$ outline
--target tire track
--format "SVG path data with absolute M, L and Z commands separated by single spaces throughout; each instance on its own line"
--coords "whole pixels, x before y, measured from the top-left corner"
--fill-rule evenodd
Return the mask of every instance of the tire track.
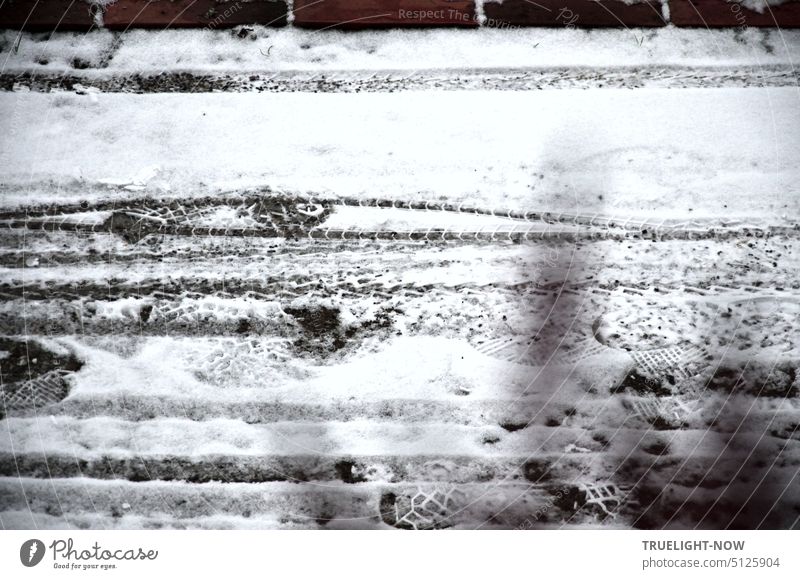
M 551 239 L 574 241 L 589 239 L 698 239 L 763 238 L 778 235 L 796 235 L 800 228 L 798 224 L 775 225 L 693 221 L 643 220 L 595 215 L 520 211 L 475 207 L 452 203 L 431 201 L 399 201 L 394 199 L 328 198 L 309 196 L 273 196 L 268 193 L 260 195 L 249 194 L 186 200 L 164 200 L 142 199 L 119 206 L 118 201 L 31 207 L 0 213 L 0 225 L 12 229 L 20 228 L 89 233 L 112 232 L 133 243 L 151 235 L 250 237 L 279 237 L 324 240 L 410 240 L 480 242 L 505 241 L 518 242 Z M 372 230 L 355 227 L 351 229 L 325 228 L 324 221 L 338 206 L 418 212 L 436 212 L 497 217 L 528 224 L 528 229 L 484 230 L 429 228 L 407 231 L 386 229 Z M 222 208 L 235 212 L 221 217 L 212 213 Z M 562 230 L 540 229 L 541 225 L 562 226 Z M 218 226 L 203 224 L 204 219 L 220 222 Z
M 453 71 L 333 71 L 324 73 L 295 71 L 264 73 L 259 71 L 243 74 L 171 72 L 126 74 L 80 74 L 76 73 L 52 75 L 46 72 L 13 72 L 0 74 L 0 90 L 9 91 L 24 89 L 36 92 L 85 91 L 88 86 L 101 92 L 142 94 L 155 93 L 262 92 L 322 92 L 339 93 L 382 92 L 404 90 L 529 90 L 602 87 L 607 88 L 637 88 L 650 87 L 693 88 L 759 86 L 797 86 L 798 72 L 791 66 L 771 65 L 728 67 L 689 67 L 662 65 L 663 66 L 617 67 L 602 70 L 576 67 L 556 67 L 510 70 L 476 69 Z

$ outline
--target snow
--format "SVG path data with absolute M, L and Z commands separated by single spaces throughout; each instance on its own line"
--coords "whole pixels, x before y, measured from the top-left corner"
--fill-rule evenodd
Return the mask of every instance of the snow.
M 475 15 L 478 22 L 482 25 L 486 25 L 486 18 L 485 11 L 484 7 L 487 2 L 492 0 L 475 0 Z
M 492 458 L 497 457 L 520 461 L 532 455 L 566 461 L 565 456 L 572 454 L 590 454 L 596 468 L 602 460 L 601 447 L 585 429 L 561 425 L 559 429 L 530 427 L 517 432 L 503 433 L 504 438 L 487 449 L 482 440 L 492 429 L 437 423 L 420 423 L 409 425 L 365 421 L 316 423 L 286 422 L 251 425 L 238 420 L 218 419 L 199 422 L 178 418 L 168 418 L 137 422 L 101 417 L 78 420 L 66 417 L 48 419 L 7 419 L 6 428 L 0 435 L 0 449 L 8 451 L 13 443 L 15 451 L 35 456 L 42 453 L 86 459 L 135 457 L 154 458 L 176 455 L 195 458 L 214 456 L 239 457 L 305 457 L 319 455 L 333 456 L 380 457 L 390 456 L 424 463 L 427 457 L 436 457 L 442 474 L 446 478 L 455 464 L 440 456 Z M 704 457 L 717 458 L 725 452 L 728 436 L 716 432 L 689 429 L 670 432 L 669 451 L 677 457 L 691 456 L 694 461 Z M 786 460 L 797 460 L 798 448 L 784 448 L 785 442 L 756 432 L 740 432 L 736 442 L 768 457 L 782 454 Z M 620 427 L 615 431 L 613 446 L 618 450 L 635 448 L 647 439 L 640 429 Z M 378 468 L 366 473 L 367 478 L 379 481 L 384 475 Z M 431 460 L 426 469 L 433 475 L 438 466 Z M 467 469 L 480 470 L 480 461 Z M 649 440 L 658 441 L 658 435 L 650 435 Z
M 0 143 L 5 185 L 3 203 L 30 202 L 37 182 L 60 187 L 62 199 L 88 198 L 104 182 L 139 182 L 151 167 L 160 167 L 157 178 L 144 184 L 146 193 L 163 194 L 165 182 L 175 196 L 193 196 L 226 189 L 269 186 L 279 190 L 371 198 L 448 199 L 485 207 L 694 218 L 718 214 L 724 204 L 726 217 L 789 216 L 800 214 L 800 139 L 794 128 L 800 121 L 797 88 L 729 89 L 658 89 L 583 91 L 327 94 L 100 94 L 96 102 L 73 94 L 0 93 L 0 108 L 9 112 L 0 119 L 0 133 L 16 134 Z
M 54 530 L 100 529 L 146 530 L 161 529 L 242 529 L 266 530 L 287 528 L 288 522 L 278 517 L 247 517 L 227 516 L 222 514 L 205 517 L 196 517 L 177 520 L 167 513 L 148 518 L 136 515 L 127 515 L 115 517 L 97 513 L 65 516 L 56 516 L 33 512 L 29 510 L 19 510 L 15 511 L 5 511 L 0 514 L 0 522 L 8 529 L 17 529 L 30 528 Z M 300 522 L 290 528 L 313 528 L 317 526 L 310 520 L 304 523 Z
M 121 356 L 73 338 L 66 341 L 88 361 L 80 376 L 76 377 L 69 399 L 91 399 L 95 397 L 152 396 L 189 397 L 194 400 L 248 402 L 316 403 L 351 399 L 360 401 L 401 399 L 453 400 L 456 386 L 470 392 L 470 400 L 516 400 L 520 397 L 536 396 L 549 391 L 548 383 L 563 383 L 568 376 L 572 376 L 555 399 L 568 400 L 582 374 L 580 369 L 551 368 L 546 371 L 490 358 L 478 353 L 464 342 L 444 337 L 397 337 L 375 352 L 367 352 L 339 364 L 321 366 L 309 360 L 296 359 L 292 361 L 253 356 L 244 351 L 237 352 L 232 339 L 166 338 L 150 338 L 143 340 L 132 354 Z M 195 375 L 216 352 L 228 354 L 226 359 L 241 363 L 241 371 L 232 368 L 222 374 L 222 382 L 204 382 Z M 625 367 L 625 361 L 610 359 L 604 371 L 620 373 Z M 278 351 L 287 346 L 274 342 L 269 348 Z M 169 358 L 164 358 L 164 352 L 172 352 Z M 107 368 L 115 368 L 112 376 Z
M 614 2 L 621 2 L 627 5 L 633 5 L 650 2 L 654 0 L 598 0 L 598 1 L 607 3 L 613 5 Z M 488 4 L 503 4 L 505 0 L 479 0 L 479 4 L 482 7 Z
M 426 212 L 387 208 L 349 207 L 340 207 L 322 224 L 322 228 L 341 229 L 350 229 L 406 231 L 424 229 L 443 229 L 467 231 L 492 231 L 505 232 L 514 230 L 519 231 L 541 231 L 547 229 L 546 223 L 529 224 L 506 218 L 482 215 L 469 215 L 432 211 Z
M 529 428 L 504 435 L 504 439 L 487 450 L 481 439 L 488 429 L 440 423 L 417 423 L 413 425 L 366 421 L 316 423 L 282 422 L 254 425 L 231 419 L 216 419 L 200 422 L 179 418 L 162 418 L 139 422 L 102 417 L 77 420 L 69 417 L 8 418 L 0 437 L 0 450 L 24 453 L 42 453 L 93 458 L 103 457 L 178 455 L 192 457 L 215 455 L 236 456 L 252 455 L 271 456 L 337 455 L 374 456 L 485 456 L 500 455 L 522 457 L 535 454 L 580 452 L 581 444 L 590 444 L 591 436 L 585 429 L 560 428 L 556 431 L 546 428 Z M 679 456 L 715 456 L 724 445 L 724 436 L 702 430 L 684 430 L 671 433 L 670 445 Z M 642 433 L 639 429 L 619 428 L 614 441 L 620 446 L 632 448 L 641 440 Z M 774 439 L 760 441 L 757 433 L 741 435 L 740 440 L 754 442 L 765 452 L 782 444 Z
M 62 33 L 46 36 L 0 30 L 0 72 L 29 71 L 83 75 L 89 78 L 132 73 L 156 74 L 177 71 L 242 73 L 293 71 L 333 72 L 338 71 L 418 71 L 486 69 L 529 69 L 561 67 L 721 66 L 764 66 L 797 63 L 800 52 L 800 30 L 697 30 L 680 28 L 605 30 L 522 28 L 458 30 L 389 30 L 350 32 L 254 27 L 245 38 L 239 38 L 235 30 L 129 30 L 121 37 L 101 29 L 84 34 Z
M 739 2 L 742 6 L 762 14 L 771 12 L 770 8 L 779 6 L 794 0 L 739 0 Z
M 477 285 L 492 283 L 519 283 L 529 280 L 529 273 L 549 260 L 549 248 L 536 249 L 515 247 L 493 248 L 475 248 L 453 247 L 428 249 L 412 246 L 393 255 L 381 256 L 379 266 L 360 268 L 363 255 L 356 252 L 338 254 L 335 266 L 327 262 L 322 254 L 296 255 L 290 259 L 273 256 L 259 256 L 241 262 L 222 255 L 193 263 L 180 259 L 166 258 L 156 263 L 142 263 L 133 268 L 128 264 L 114 262 L 112 254 L 98 266 L 94 264 L 49 267 L 45 269 L 0 268 L 0 279 L 7 283 L 24 283 L 30 287 L 48 282 L 71 283 L 91 282 L 103 284 L 110 279 L 124 282 L 132 294 L 137 295 L 137 284 L 142 283 L 167 285 L 182 280 L 209 280 L 222 288 L 226 280 L 240 280 L 254 285 L 270 280 L 291 279 L 304 269 L 332 276 L 331 283 L 339 279 L 356 283 L 359 277 L 372 276 L 372 280 L 387 289 L 402 284 L 423 285 L 434 281 L 450 287 L 469 281 Z M 27 255 L 34 255 L 36 245 L 26 248 Z M 370 255 L 377 259 L 381 253 L 374 251 Z M 515 267 L 521 260 L 527 267 Z M 439 263 L 440 259 L 451 259 L 451 262 Z M 465 216 L 468 224 L 474 216 Z M 463 225 L 456 219 L 452 220 L 458 226 Z M 413 267 L 409 268 L 409 260 L 413 261 Z M 351 225 L 349 220 L 341 225 Z M 386 271 L 390 266 L 397 269 Z
M 273 423 L 266 425 L 248 425 L 240 421 L 220 419 L 200 423 L 183 419 L 159 419 L 138 423 L 100 417 L 89 419 L 55 418 L 48 420 L 7 418 L 5 431 L 0 436 L 0 450 L 10 450 L 12 443 L 16 452 L 35 452 L 41 449 L 42 440 L 47 441 L 47 453 L 97 455 L 107 454 L 114 456 L 135 454 L 144 455 L 175 454 L 192 456 L 215 454 L 233 455 L 250 454 L 256 455 L 359 454 L 379 455 L 388 452 L 403 454 L 433 454 L 444 443 L 447 451 L 457 455 L 475 451 L 475 444 L 465 440 L 468 429 L 456 426 L 416 427 L 417 435 L 406 425 L 348 423 L 334 424 Z

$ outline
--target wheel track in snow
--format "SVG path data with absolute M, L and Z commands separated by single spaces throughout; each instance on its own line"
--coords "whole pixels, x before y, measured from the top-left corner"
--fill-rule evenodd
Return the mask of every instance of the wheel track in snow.
M 738 284 L 722 285 L 716 282 L 699 285 L 687 285 L 679 281 L 673 284 L 661 283 L 620 284 L 615 281 L 568 280 L 546 283 L 537 280 L 501 282 L 401 282 L 394 280 L 380 280 L 373 274 L 365 272 L 360 279 L 354 281 L 352 273 L 330 278 L 318 275 L 266 276 L 260 279 L 174 277 L 137 280 L 111 279 L 103 283 L 88 279 L 60 283 L 57 278 L 26 283 L 0 282 L 0 298 L 7 300 L 22 299 L 34 301 L 81 301 L 87 299 L 95 301 L 111 301 L 129 298 L 153 298 L 165 301 L 178 301 L 185 298 L 195 299 L 208 296 L 226 299 L 241 297 L 262 301 L 287 300 L 304 296 L 321 298 L 334 297 L 358 299 L 372 297 L 408 300 L 436 294 L 473 295 L 490 292 L 511 297 L 530 295 L 545 296 L 557 292 L 603 296 L 649 296 L 664 302 L 683 297 L 691 297 L 698 301 L 720 299 L 726 303 L 763 300 L 788 301 L 800 301 L 800 287 L 769 289 L 757 286 Z
M 63 478 L 88 477 L 101 480 L 122 479 L 137 482 L 159 480 L 198 483 L 328 482 L 339 481 L 351 484 L 370 482 L 435 481 L 451 484 L 510 482 L 548 483 L 582 478 L 590 469 L 597 478 L 609 480 L 622 469 L 631 477 L 663 475 L 664 471 L 677 474 L 680 485 L 696 475 L 679 467 L 681 460 L 690 460 L 695 467 L 715 465 L 719 468 L 710 474 L 712 482 L 728 482 L 743 464 L 724 449 L 730 434 L 703 430 L 654 431 L 644 428 L 606 428 L 594 432 L 611 437 L 605 441 L 582 429 L 531 426 L 508 435 L 508 442 L 516 443 L 505 450 L 502 442 L 487 451 L 478 449 L 445 452 L 440 442 L 424 452 L 410 453 L 407 446 L 390 444 L 380 455 L 348 449 L 348 440 L 342 448 L 333 451 L 301 446 L 276 447 L 276 453 L 265 450 L 255 453 L 247 447 L 223 449 L 223 445 L 208 446 L 219 434 L 219 422 L 193 424 L 185 420 L 171 419 L 178 426 L 185 425 L 187 450 L 196 445 L 196 450 L 185 452 L 142 449 L 143 439 L 133 434 L 152 427 L 147 421 L 130 425 L 93 418 L 84 429 L 73 423 L 57 430 L 65 437 L 57 450 L 42 451 L 20 437 L 20 449 L 0 454 L 0 476 L 19 476 L 29 478 Z M 737 448 L 760 454 L 774 452 L 789 441 L 764 436 L 756 429 L 737 436 Z M 297 431 L 296 436 L 326 428 L 322 425 L 276 423 L 239 428 L 261 434 Z M 13 418 L 8 423 L 13 433 L 37 429 L 32 420 Z M 791 464 L 800 460 L 800 446 L 793 440 L 782 457 Z M 90 440 L 87 429 L 103 426 L 109 430 L 106 439 Z M 466 437 L 480 436 L 481 428 L 449 429 Z M 371 433 L 378 433 L 383 425 L 367 422 L 357 427 Z M 105 452 L 96 445 L 117 441 L 113 450 Z M 756 466 L 759 456 L 748 459 L 759 472 L 769 468 Z M 206 436 L 198 437 L 198 428 L 209 431 Z M 419 424 L 419 429 L 430 429 L 429 425 Z M 126 439 L 120 439 L 121 433 L 129 433 Z M 226 434 L 223 441 L 235 440 Z M 691 448 L 691 456 L 683 456 Z
M 194 398 L 123 393 L 111 395 L 88 395 L 59 396 L 58 400 L 42 400 L 33 404 L 11 406 L 6 399 L 0 402 L 7 418 L 34 418 L 38 416 L 69 417 L 82 420 L 100 417 L 116 418 L 130 422 L 142 422 L 159 418 L 178 418 L 199 422 L 220 419 L 240 420 L 246 424 L 262 424 L 286 421 L 310 423 L 367 421 L 411 424 L 437 421 L 473 427 L 484 427 L 485 445 L 497 444 L 507 433 L 534 427 L 558 428 L 566 425 L 589 432 L 614 431 L 620 424 L 611 414 L 596 416 L 597 404 L 595 400 L 566 401 L 545 396 L 528 396 L 515 399 L 471 399 L 464 394 L 453 400 L 430 398 L 370 400 L 361 402 L 340 398 L 314 404 L 295 401 L 263 401 L 241 402 L 198 396 Z M 726 404 L 713 400 L 708 408 L 697 408 L 698 401 L 686 396 L 626 395 L 615 396 L 609 409 L 616 411 L 622 406 L 626 428 L 665 433 L 686 428 L 688 423 L 697 428 L 711 424 Z M 775 399 L 765 399 L 747 414 L 754 421 L 774 422 L 769 434 L 779 438 L 800 436 L 792 433 L 797 411 L 786 405 L 786 409 L 777 411 L 771 408 Z M 761 432 L 752 424 L 743 425 L 731 421 L 713 425 L 716 433 Z M 220 394 L 236 391 L 224 385 L 209 384 L 220 388 Z
M 108 73 L 102 69 L 90 70 L 88 74 L 70 73 L 54 75 L 48 71 L 26 72 L 7 72 L 0 74 L 0 90 L 9 91 L 25 89 L 37 92 L 73 91 L 83 95 L 92 90 L 108 93 L 131 93 L 138 94 L 161 93 L 254 92 L 327 92 L 331 93 L 390 92 L 401 90 L 530 90 L 576 88 L 582 89 L 598 87 L 635 88 L 649 87 L 692 88 L 762 86 L 797 86 L 798 74 L 794 67 L 783 65 L 696 67 L 663 65 L 652 66 L 609 67 L 603 70 L 584 67 L 558 67 L 514 69 L 413 70 L 395 71 L 293 71 L 207 74 L 163 71 L 132 74 Z
M 0 315 L 0 335 L 66 335 L 79 334 L 159 335 L 276 336 L 290 338 L 306 331 L 313 335 L 319 333 L 312 328 L 301 329 L 302 320 L 286 311 L 297 298 L 324 301 L 334 299 L 338 307 L 353 305 L 364 299 L 381 300 L 386 323 L 377 325 L 376 329 L 391 327 L 392 309 L 412 307 L 415 302 L 448 303 L 455 299 L 469 299 L 479 307 L 499 307 L 511 313 L 521 307 L 546 321 L 554 291 L 537 288 L 506 288 L 488 285 L 475 287 L 414 286 L 400 290 L 383 289 L 366 292 L 355 291 L 348 295 L 340 291 L 332 292 L 321 289 L 294 291 L 288 288 L 278 293 L 247 292 L 240 294 L 222 292 L 209 294 L 169 294 L 159 287 L 151 294 L 116 298 L 113 292 L 92 294 L 70 291 L 64 293 L 67 298 L 47 296 L 47 288 L 31 291 L 32 300 L 24 290 L 15 299 L 7 299 Z M 736 292 L 702 293 L 676 291 L 679 304 L 688 298 L 700 303 L 712 314 L 720 310 L 715 301 L 720 300 L 724 303 L 798 303 L 800 296 L 785 291 L 768 296 Z M 670 296 L 636 292 L 641 299 L 650 297 L 670 306 Z M 769 318 L 765 315 L 752 318 L 748 325 L 761 327 Z M 614 297 L 617 293 L 581 292 L 577 296 Z M 592 335 L 588 325 L 573 333 L 576 337 Z M 465 313 L 454 317 L 454 323 L 470 321 Z M 524 342 L 508 342 L 515 347 L 525 348 Z M 569 321 L 553 318 L 556 323 Z
M 412 484 L 363 484 L 330 483 L 311 487 L 285 483 L 258 483 L 244 484 L 211 482 L 201 485 L 167 482 L 95 481 L 88 490 L 85 483 L 74 479 L 26 480 L 28 502 L 15 490 L 16 479 L 0 479 L 0 502 L 7 502 L 10 511 L 0 515 L 7 527 L 16 527 L 11 522 L 39 528 L 109 528 L 135 526 L 148 529 L 169 528 L 333 528 L 385 528 L 384 523 L 394 525 L 392 496 L 430 493 L 447 485 L 426 483 Z M 486 528 L 561 528 L 564 516 L 572 518 L 570 526 L 612 524 L 623 525 L 626 518 L 635 517 L 635 510 L 629 507 L 614 520 L 600 515 L 593 505 L 587 504 L 585 490 L 579 485 L 566 486 L 555 483 L 536 485 L 526 484 L 480 485 L 462 485 L 461 507 L 442 522 L 444 527 L 473 528 L 475 519 L 487 521 Z M 662 516 L 678 510 L 705 510 L 709 501 L 709 491 L 692 494 L 693 486 L 672 485 L 670 494 L 659 508 Z M 511 501 L 520 507 L 516 510 L 498 512 L 498 506 Z M 748 490 L 736 484 L 729 493 L 733 496 Z M 752 503 L 768 509 L 757 496 Z M 631 491 L 616 489 L 620 498 Z M 782 521 L 774 516 L 770 521 L 774 526 Z M 707 522 L 702 528 L 716 528 Z M 688 504 L 680 504 L 688 497 Z
M 587 239 L 625 239 L 629 237 L 653 239 L 728 239 L 734 237 L 762 238 L 777 235 L 796 235 L 800 230 L 800 223 L 780 225 L 761 223 L 682 221 L 661 219 L 649 220 L 593 214 L 581 214 L 485 208 L 432 200 L 404 201 L 396 199 L 278 195 L 266 192 L 262 194 L 227 195 L 185 200 L 161 200 L 146 199 L 124 203 L 117 201 L 29 207 L 0 213 L 0 227 L 89 233 L 116 232 L 132 243 L 150 235 L 310 238 L 320 240 L 410 240 L 477 242 L 508 241 L 520 242 L 553 239 L 572 241 Z M 515 227 L 502 230 L 495 225 L 493 230 L 478 230 L 432 227 L 407 231 L 386 229 L 326 228 L 323 222 L 337 206 L 376 209 L 396 209 L 417 212 L 437 212 L 500 218 L 529 225 L 528 229 Z M 223 208 L 237 212 L 235 220 L 247 222 L 242 225 L 202 225 L 209 212 Z M 564 230 L 541 230 L 539 226 L 562 226 Z

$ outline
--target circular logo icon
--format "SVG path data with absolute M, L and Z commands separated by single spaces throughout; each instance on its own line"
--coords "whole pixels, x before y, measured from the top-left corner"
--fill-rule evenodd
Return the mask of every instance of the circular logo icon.
M 23 565 L 27 567 L 33 567 L 40 563 L 45 554 L 45 546 L 43 542 L 37 539 L 30 539 L 23 543 L 20 549 L 20 559 Z

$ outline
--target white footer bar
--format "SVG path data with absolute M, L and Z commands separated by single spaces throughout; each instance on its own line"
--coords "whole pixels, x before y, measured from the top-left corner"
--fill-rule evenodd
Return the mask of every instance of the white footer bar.
M 663 532 L 600 530 L 577 531 L 461 531 L 449 532 L 301 531 L 0 531 L 0 566 L 5 577 L 67 577 L 96 576 L 121 578 L 201 576 L 227 578 L 235 576 L 260 577 L 379 577 L 383 579 L 417 577 L 527 577 L 580 576 L 637 577 L 675 577 L 679 573 L 705 577 L 800 577 L 800 534 L 790 531 L 731 531 Z

